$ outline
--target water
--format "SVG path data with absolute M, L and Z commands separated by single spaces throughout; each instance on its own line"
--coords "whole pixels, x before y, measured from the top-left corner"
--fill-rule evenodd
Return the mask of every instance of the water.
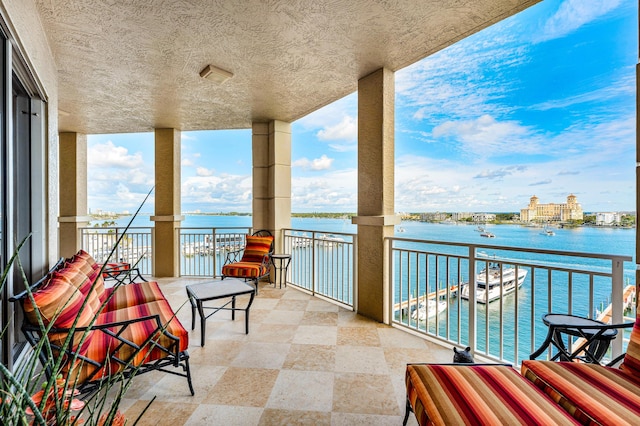
M 592 227 L 583 227 L 558 229 L 554 228 L 555 236 L 542 235 L 543 229 L 516 225 L 487 225 L 487 230 L 497 236 L 491 239 L 481 237 L 475 224 L 452 225 L 414 221 L 403 221 L 396 229 L 396 236 L 404 238 L 466 243 L 487 244 L 508 247 L 526 247 L 541 249 L 634 256 L 635 250 L 635 229 Z M 357 228 L 349 219 L 298 218 L 293 217 L 291 228 L 336 233 L 357 233 Z M 252 216 L 245 216 L 186 215 L 180 227 L 252 227 Z M 148 216 L 138 216 L 132 226 L 148 227 L 154 225 Z M 633 262 L 626 262 L 625 267 L 625 277 L 633 275 L 634 267 Z M 131 217 L 124 217 L 116 220 L 117 226 L 125 226 Z M 401 227 L 405 232 L 397 232 Z
M 527 248 L 629 256 L 634 257 L 636 229 L 583 227 L 562 229 L 554 228 L 555 236 L 543 235 L 544 229 L 517 225 L 488 225 L 485 229 L 497 237 L 489 239 L 481 237 L 475 224 L 448 225 L 404 220 L 396 229 L 396 236 L 401 238 L 490 245 L 505 247 Z M 566 312 L 566 297 L 554 297 L 552 302 L 546 298 L 546 286 L 542 283 L 536 286 L 536 304 L 531 308 L 531 273 L 518 294 L 518 317 L 523 319 L 519 326 L 518 358 L 522 359 L 532 352 L 529 339 L 532 326 L 536 329 L 536 344 L 545 336 L 546 328 L 538 318 L 549 310 L 549 303 L 553 303 L 552 310 Z M 357 227 L 347 219 L 303 218 L 291 218 L 291 228 L 329 233 L 357 233 Z M 220 228 L 249 227 L 253 224 L 250 216 L 197 216 L 187 216 L 181 224 L 182 228 Z M 498 303 L 490 304 L 488 313 L 486 306 L 478 305 L 478 324 L 479 334 L 476 349 L 487 353 L 494 352 L 499 345 L 500 335 L 491 332 L 489 341 L 482 335 L 485 323 L 496 324 L 500 319 Z M 438 335 L 442 335 L 448 318 L 453 336 L 457 331 L 458 315 L 462 330 L 468 322 L 466 302 L 456 298 L 449 300 L 449 306 L 440 319 Z M 589 293 L 577 277 L 574 283 L 574 314 L 588 315 L 588 297 L 582 297 L 579 293 Z M 600 310 L 607 304 L 610 287 L 599 288 L 596 282 L 595 302 Z M 515 316 L 515 295 L 505 296 L 503 317 L 510 318 Z M 634 262 L 626 262 L 624 266 L 624 281 L 635 282 Z M 514 340 L 510 330 L 505 329 L 504 337 L 505 351 L 513 353 Z M 135 219 L 134 226 L 154 226 L 147 215 Z M 548 255 L 539 255 L 536 259 L 540 262 L 563 267 Z M 510 257 L 523 259 L 532 257 L 531 253 L 508 252 Z M 130 218 L 123 218 L 116 221 L 119 227 L 126 225 Z M 435 323 L 430 322 L 429 331 L 435 332 Z M 425 294 L 424 284 L 420 285 L 419 294 Z M 564 295 L 561 288 L 553 294 Z M 493 250 L 492 254 L 502 256 L 499 251 Z M 602 266 L 603 271 L 610 270 L 610 266 Z M 536 275 L 536 282 L 545 277 Z M 514 327 L 506 321 L 505 328 Z M 426 278 L 421 278 L 420 282 L 425 283 Z M 467 250 L 461 248 L 461 255 Z M 406 299 L 404 288 L 402 297 Z M 420 324 L 423 330 L 426 325 Z M 580 260 L 586 263 L 591 261 Z

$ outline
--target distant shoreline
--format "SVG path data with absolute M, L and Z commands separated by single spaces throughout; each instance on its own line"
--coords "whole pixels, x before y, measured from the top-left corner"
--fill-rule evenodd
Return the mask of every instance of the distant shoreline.
M 406 217 L 401 220 L 404 222 L 417 222 L 443 225 L 488 226 L 511 225 L 527 227 L 537 227 L 542 228 L 545 224 L 534 222 L 502 221 L 482 222 L 454 221 L 432 221 L 420 220 L 414 217 L 410 218 Z M 349 220 L 357 214 L 351 213 L 292 213 L 291 218 L 312 219 L 322 219 Z M 635 229 L 635 226 L 621 225 L 596 225 L 592 223 L 576 224 L 559 223 L 550 223 L 547 225 L 554 228 L 569 229 L 579 228 L 581 227 L 611 229 Z M 238 217 L 252 217 L 251 213 L 231 212 L 227 213 L 219 212 L 203 212 L 197 213 L 193 212 L 183 213 L 184 216 Z M 96 224 L 108 222 L 123 218 L 133 216 L 129 213 L 124 214 L 98 215 L 90 215 L 91 221 Z M 138 213 L 138 217 L 153 216 L 153 213 Z

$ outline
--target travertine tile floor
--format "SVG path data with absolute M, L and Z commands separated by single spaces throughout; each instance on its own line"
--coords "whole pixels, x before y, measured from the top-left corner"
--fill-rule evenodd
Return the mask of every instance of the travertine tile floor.
M 155 395 L 156 399 L 138 424 L 147 425 L 400 425 L 404 416 L 405 404 L 404 372 L 407 362 L 451 362 L 451 350 L 407 333 L 365 318 L 336 305 L 292 288 L 278 288 L 262 283 L 250 311 L 250 330 L 248 336 L 244 332 L 244 312 L 237 313 L 233 322 L 229 311 L 218 312 L 207 320 L 205 347 L 200 346 L 199 322 L 189 336 L 189 352 L 195 395 L 191 397 L 185 378 L 159 372 L 150 373 L 136 377 L 121 406 L 129 420 L 135 418 Z M 186 296 L 185 285 L 207 281 L 205 279 L 158 279 L 184 327 L 191 329 L 191 310 Z M 415 418 L 411 415 L 409 424 L 416 425 Z

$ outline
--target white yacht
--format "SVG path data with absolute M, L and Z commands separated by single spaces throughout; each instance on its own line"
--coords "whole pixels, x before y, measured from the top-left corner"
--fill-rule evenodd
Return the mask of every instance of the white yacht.
M 413 311 L 412 316 L 413 320 L 425 321 L 427 318 L 427 309 L 428 311 L 428 318 L 432 318 L 438 313 L 442 312 L 447 308 L 447 304 L 445 301 L 441 300 L 437 302 L 433 299 L 428 299 L 428 305 L 426 309 L 423 302 L 419 304 L 419 307 Z
M 551 236 L 555 236 L 555 232 L 551 229 L 549 227 L 545 227 L 543 231 L 541 233 L 542 235 Z
M 476 299 L 478 303 L 487 303 L 499 299 L 501 295 L 501 288 L 500 284 L 502 283 L 502 295 L 506 295 L 515 291 L 516 287 L 521 287 L 527 275 L 527 270 L 519 267 L 516 278 L 516 269 L 512 267 L 501 267 L 501 263 L 491 263 L 488 269 L 484 269 L 476 275 L 477 290 L 476 295 Z M 461 285 L 461 298 L 469 300 L 469 287 L 468 282 Z

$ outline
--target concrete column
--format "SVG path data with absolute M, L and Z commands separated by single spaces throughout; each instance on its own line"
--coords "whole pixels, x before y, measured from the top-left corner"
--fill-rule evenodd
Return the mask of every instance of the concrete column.
M 180 130 L 170 129 L 155 129 L 155 215 L 150 218 L 155 224 L 153 246 L 153 275 L 157 277 L 174 277 L 179 275 L 179 241 L 178 228 L 184 217 L 180 215 L 181 211 L 181 194 L 180 189 L 181 179 Z
M 275 235 L 275 253 L 282 253 L 283 242 L 281 236 L 281 229 L 291 227 L 291 123 L 274 120 L 268 123 L 254 123 L 252 127 L 253 177 L 253 229 L 267 229 Z
M 81 237 L 80 228 L 88 226 L 89 219 L 87 205 L 87 139 L 86 135 L 73 132 L 60 132 L 59 137 L 59 202 L 60 208 L 59 219 L 59 256 L 69 257 L 76 253 L 81 247 Z
M 356 308 L 358 313 L 381 322 L 389 323 L 389 285 L 387 281 L 389 264 L 388 257 L 384 245 L 384 237 L 393 236 L 395 225 L 400 223 L 400 218 L 394 215 L 394 73 L 386 69 L 380 69 L 359 80 L 358 87 L 358 211 L 352 222 L 358 226 L 357 253 L 357 293 Z

